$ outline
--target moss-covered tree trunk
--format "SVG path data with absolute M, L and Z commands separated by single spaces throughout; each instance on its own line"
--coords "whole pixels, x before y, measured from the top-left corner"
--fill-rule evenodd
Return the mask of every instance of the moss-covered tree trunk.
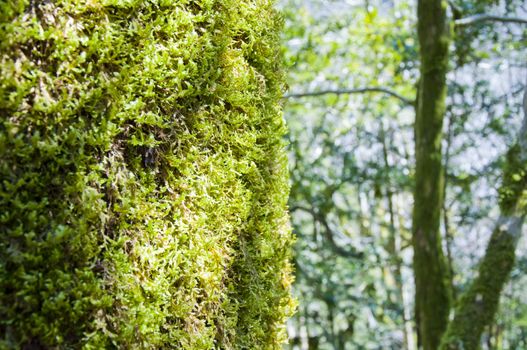
M 485 254 L 479 266 L 478 274 L 468 289 L 462 296 L 456 309 L 455 316 L 448 326 L 441 345 L 441 350 L 475 350 L 480 348 L 480 340 L 485 327 L 491 324 L 498 308 L 501 292 L 509 276 L 515 262 L 515 250 L 522 231 L 522 227 L 527 211 L 527 90 L 524 96 L 524 111 L 525 115 L 517 143 L 508 151 L 503 177 L 503 182 L 500 192 L 500 205 L 501 215 L 492 234 Z
M 449 28 L 446 12 L 446 0 L 418 0 L 418 33 L 420 48 L 420 77 L 416 110 L 415 133 L 415 152 L 416 162 L 413 219 L 413 228 L 414 268 L 416 292 L 415 300 L 417 329 L 419 341 L 424 350 L 436 350 L 447 324 L 450 304 L 450 293 L 446 263 L 442 249 L 440 231 L 440 216 L 443 197 L 443 179 L 441 146 L 443 121 L 445 112 L 446 86 L 446 76 L 448 65 Z
M 284 131 L 280 107 L 282 79 L 279 39 L 280 20 L 270 1 L 214 0 L 171 1 L 163 0 L 58 0 L 38 1 L 0 1 L 0 349 L 113 349 L 280 349 L 285 336 L 284 319 L 291 312 L 289 250 L 291 240 L 286 213 L 288 186 L 286 160 L 282 139 Z

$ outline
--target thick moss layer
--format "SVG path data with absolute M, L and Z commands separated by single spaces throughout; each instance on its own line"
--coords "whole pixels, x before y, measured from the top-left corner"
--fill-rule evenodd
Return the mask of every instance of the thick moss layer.
M 291 238 L 285 210 L 288 191 L 286 163 L 282 140 L 284 130 L 279 103 L 282 85 L 277 31 L 281 23 L 269 0 L 200 0 L 188 1 L 88 0 L 19 1 L 0 1 L 0 279 L 0 348 L 80 348 L 277 349 L 285 336 L 282 322 L 291 310 L 289 252 Z

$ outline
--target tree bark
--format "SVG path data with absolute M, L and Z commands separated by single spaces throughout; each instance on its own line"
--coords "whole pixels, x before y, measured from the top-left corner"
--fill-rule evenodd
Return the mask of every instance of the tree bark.
M 439 0 L 418 0 L 418 31 L 420 50 L 421 69 L 417 103 L 415 130 L 415 149 L 416 163 L 413 218 L 413 229 L 414 266 L 416 293 L 415 299 L 416 315 L 419 342 L 424 350 L 436 350 L 447 325 L 451 299 L 451 295 L 448 270 L 442 249 L 440 231 L 440 217 L 443 198 L 443 180 L 441 143 L 443 121 L 445 112 L 446 86 L 446 76 L 448 65 L 449 26 L 446 14 L 446 2 Z
M 472 350 L 479 349 L 481 337 L 485 327 L 491 324 L 499 305 L 500 295 L 514 265 L 516 247 L 522 231 L 522 227 L 527 211 L 526 197 L 527 179 L 527 89 L 524 98 L 524 109 L 525 115 L 517 143 L 508 151 L 506 164 L 504 169 L 503 182 L 500 192 L 500 206 L 501 214 L 492 234 L 484 257 L 479 266 L 478 275 L 472 283 L 466 293 L 462 295 L 453 320 L 449 324 L 441 345 L 440 350 Z

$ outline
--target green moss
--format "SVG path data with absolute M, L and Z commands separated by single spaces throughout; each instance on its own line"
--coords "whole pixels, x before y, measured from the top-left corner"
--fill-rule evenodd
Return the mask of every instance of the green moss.
M 516 210 L 521 211 L 521 209 L 525 210 L 527 206 L 525 201 L 527 185 L 527 166 L 521 158 L 521 152 L 519 144 L 516 144 L 507 151 L 505 166 L 503 170 L 503 183 L 499 191 L 499 202 L 502 213 L 506 214 L 510 214 Z M 517 209 L 517 206 L 523 207 Z
M 78 348 L 278 349 L 285 336 L 283 320 L 291 312 L 289 250 L 291 238 L 285 212 L 288 183 L 282 136 L 285 131 L 279 106 L 282 84 L 278 39 L 280 20 L 269 1 L 210 0 L 180 1 L 57 0 L 44 2 L 24 1 L 0 2 L 0 181 L 0 310 L 1 348 L 41 347 Z

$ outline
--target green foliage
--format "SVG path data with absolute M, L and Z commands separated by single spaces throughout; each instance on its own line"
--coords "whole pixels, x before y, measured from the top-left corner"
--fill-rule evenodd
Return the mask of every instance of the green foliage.
M 412 327 L 414 283 L 410 252 L 412 193 L 415 179 L 413 143 L 415 108 L 384 94 L 329 94 L 287 99 L 285 114 L 289 129 L 292 184 L 290 202 L 293 229 L 298 238 L 295 247 L 296 278 L 293 290 L 300 300 L 297 314 L 290 321 L 291 350 L 307 342 L 314 348 L 376 349 L 383 348 L 414 348 L 415 331 Z M 443 237 L 455 296 L 466 290 L 476 271 L 477 262 L 484 252 L 497 215 L 498 191 L 507 149 L 514 141 L 521 117 L 521 95 L 524 85 L 524 67 L 519 64 L 525 55 L 525 32 L 519 25 L 484 22 L 474 26 L 457 28 L 451 39 L 447 96 L 442 155 L 445 178 L 440 230 Z M 365 1 L 282 0 L 286 15 L 285 44 L 291 94 L 382 86 L 411 99 L 415 96 L 419 70 L 415 2 Z M 516 324 L 525 315 L 524 308 L 516 307 L 525 303 L 525 267 L 512 269 L 517 277 L 502 296 L 505 306 L 500 308 L 497 322 L 485 329 L 482 342 L 502 343 L 502 348 L 524 348 L 527 331 Z M 448 1 L 448 16 L 452 20 L 452 5 L 460 7 L 461 17 L 484 13 L 521 17 L 523 12 L 507 11 L 523 2 L 506 0 L 492 8 L 492 1 Z M 525 243 L 518 256 L 525 256 Z M 330 243 L 328 233 L 337 245 Z
M 285 113 L 289 129 L 292 186 L 290 200 L 292 223 L 297 239 L 294 249 L 296 272 L 294 291 L 300 301 L 298 311 L 290 322 L 290 349 L 298 349 L 293 345 L 307 340 L 314 350 L 317 344 L 320 349 L 374 349 L 405 348 L 405 336 L 402 325 L 409 315 L 408 297 L 404 301 L 401 294 L 403 282 L 407 283 L 408 269 L 397 255 L 402 245 L 408 246 L 411 232 L 404 210 L 409 204 L 412 183 L 408 143 L 402 141 L 412 137 L 413 107 L 383 94 L 327 95 L 286 100 Z M 387 87 L 411 99 L 415 96 L 414 82 L 417 75 L 415 22 L 411 19 L 415 11 L 411 4 L 403 2 L 391 8 L 377 11 L 375 1 L 370 6 L 339 2 L 284 0 L 286 20 L 285 40 L 288 46 L 286 61 L 290 66 L 288 83 L 291 93 L 376 86 Z M 390 199 L 393 206 L 390 214 L 388 194 L 398 192 Z M 334 244 L 327 238 L 332 236 Z
M 282 87 L 278 33 L 281 22 L 269 1 L 208 0 L 180 1 L 93 0 L 81 1 L 0 1 L 0 180 L 0 329 L 3 335 L 0 348 L 42 347 L 49 348 L 79 348 L 278 349 L 285 336 L 283 322 L 292 309 L 288 252 L 291 241 L 285 209 L 288 190 L 286 162 L 282 138 L 284 130 L 279 103 Z

